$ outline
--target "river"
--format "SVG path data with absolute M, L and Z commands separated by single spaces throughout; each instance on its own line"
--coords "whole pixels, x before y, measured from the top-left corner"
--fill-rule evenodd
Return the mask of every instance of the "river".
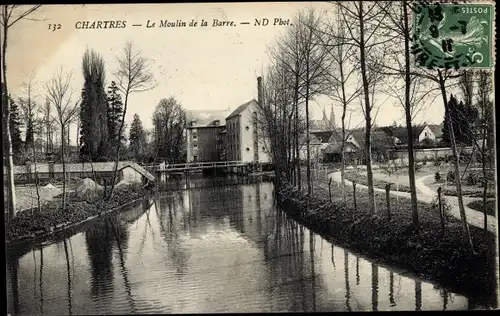
M 206 180 L 199 180 L 191 189 L 159 192 L 153 200 L 141 202 L 108 219 L 99 219 L 68 238 L 51 243 L 37 246 L 9 260 L 7 270 L 8 312 L 13 315 L 51 315 L 151 313 L 252 312 L 376 311 L 393 310 L 458 310 L 476 308 L 472 300 L 386 267 L 379 266 L 347 250 L 333 245 L 295 222 L 274 205 L 272 184 L 265 182 L 246 184 L 207 186 L 198 185 Z

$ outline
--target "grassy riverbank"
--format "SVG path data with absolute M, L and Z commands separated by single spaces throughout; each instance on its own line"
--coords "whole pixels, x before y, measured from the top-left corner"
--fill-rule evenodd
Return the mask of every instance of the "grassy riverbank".
M 387 215 L 385 193 L 376 193 L 377 215 L 371 214 L 368 207 L 367 191 L 358 188 L 356 195 L 357 208 L 354 210 L 352 188 L 347 190 L 348 206 L 344 207 L 341 195 L 341 188 L 332 184 L 332 202 L 330 203 L 327 183 L 318 180 L 314 187 L 313 197 L 309 201 L 308 208 L 306 195 L 290 187 L 278 188 L 278 199 L 284 210 L 297 220 L 329 239 L 340 245 L 362 253 L 373 260 L 406 269 L 424 279 L 435 281 L 457 292 L 478 298 L 486 298 L 489 304 L 496 305 L 496 279 L 495 240 L 493 234 L 488 232 L 488 242 L 484 240 L 483 230 L 472 226 L 470 228 L 475 248 L 475 254 L 470 254 L 463 237 L 461 222 L 450 216 L 445 216 L 446 230 L 442 235 L 439 213 L 435 205 L 419 203 L 419 213 L 421 228 L 420 232 L 415 233 L 412 228 L 410 203 L 408 199 L 391 197 L 391 219 L 388 221 Z
M 478 201 L 473 201 L 467 204 L 467 206 L 475 210 L 482 212 L 484 212 L 483 201 L 481 200 L 476 200 Z M 496 205 L 495 204 L 495 200 L 487 200 L 486 203 L 486 212 L 488 215 L 495 216 L 495 209 Z
M 60 197 L 56 197 L 52 200 L 45 203 L 39 211 L 37 207 L 18 212 L 15 218 L 10 221 L 6 226 L 6 241 L 10 243 L 37 238 L 61 229 L 65 229 L 93 217 L 101 215 L 104 212 L 114 209 L 145 196 L 148 192 L 141 186 L 134 186 L 130 185 L 121 189 L 116 189 L 111 200 L 107 201 L 100 199 L 90 202 L 82 199 L 71 193 L 67 198 L 66 210 L 62 211 Z
M 374 178 L 373 181 L 374 187 L 382 189 L 385 189 L 385 185 L 388 183 L 391 183 L 391 191 L 395 191 L 406 192 L 408 193 L 411 192 L 410 188 L 408 185 L 400 184 L 396 186 L 396 184 L 394 183 L 379 179 Z M 357 173 L 354 171 L 347 171 L 345 174 L 345 178 L 350 181 L 358 183 L 364 185 L 368 185 L 368 179 L 366 174 Z

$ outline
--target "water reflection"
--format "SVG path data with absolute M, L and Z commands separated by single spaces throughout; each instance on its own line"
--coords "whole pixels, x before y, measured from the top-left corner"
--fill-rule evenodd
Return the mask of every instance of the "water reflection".
M 112 232 L 107 221 L 101 221 L 103 222 L 98 222 L 89 228 L 85 233 L 85 238 L 87 251 L 90 263 L 91 277 L 90 281 L 91 289 L 91 295 L 94 301 L 104 300 L 113 295 L 113 283 L 114 279 L 112 258 L 113 254 L 113 243 Z
M 344 250 L 344 267 L 345 287 L 345 291 L 346 307 L 348 311 L 352 311 L 352 309 L 350 305 L 350 296 L 349 275 L 349 264 L 348 266 L 349 260 L 349 254 L 347 250 Z
M 331 311 L 430 310 L 468 309 L 474 306 L 464 297 L 436 288 L 431 284 L 403 276 L 329 243 L 289 218 L 284 212 L 274 207 L 273 189 L 270 183 L 252 183 L 245 185 L 216 186 L 179 191 L 159 192 L 153 200 L 141 203 L 113 217 L 101 218 L 89 227 L 66 240 L 42 247 L 35 252 L 8 260 L 8 292 L 9 312 L 13 314 L 73 314 L 174 313 L 218 312 Z

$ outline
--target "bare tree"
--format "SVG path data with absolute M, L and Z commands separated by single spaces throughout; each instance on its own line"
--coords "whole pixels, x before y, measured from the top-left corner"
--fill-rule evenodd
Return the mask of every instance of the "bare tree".
M 459 165 L 459 157 L 457 149 L 450 110 L 448 105 L 448 101 L 446 89 L 446 82 L 448 79 L 457 77 L 453 75 L 451 70 L 445 70 L 437 69 L 437 78 L 433 76 L 428 77 L 438 83 L 442 96 L 443 101 L 445 108 L 446 123 L 448 124 L 451 146 L 452 150 L 455 176 L 456 187 L 459 206 L 459 210 L 461 217 L 465 239 L 469 246 L 471 252 L 473 252 L 473 244 L 464 206 L 461 184 Z
M 392 37 L 394 42 L 393 49 L 386 55 L 387 61 L 384 65 L 384 73 L 389 75 L 394 79 L 387 82 L 388 94 L 397 99 L 404 109 L 407 135 L 408 167 L 413 225 L 415 230 L 419 230 L 418 205 L 415 178 L 415 166 L 413 121 L 417 113 L 422 110 L 423 103 L 430 103 L 431 99 L 437 97 L 438 86 L 434 88 L 429 87 L 429 81 L 414 73 L 410 70 L 411 56 L 410 48 L 412 35 L 412 26 L 410 22 L 410 15 L 413 11 L 409 1 L 405 0 L 401 2 L 378 3 L 379 7 L 385 14 L 383 18 L 379 20 L 383 28 L 388 32 L 398 36 Z
M 331 74 L 330 69 L 332 62 L 329 58 L 330 54 L 322 43 L 329 39 L 317 39 L 322 36 L 313 31 L 320 27 L 321 16 L 315 13 L 314 9 L 309 9 L 306 13 L 299 13 L 298 22 L 304 26 L 303 31 L 299 33 L 305 60 L 304 64 L 305 70 L 302 78 L 305 89 L 304 95 L 305 103 L 306 135 L 307 157 L 307 172 L 308 194 L 310 197 L 312 194 L 311 164 L 310 142 L 309 109 L 309 102 L 313 99 L 315 94 L 325 93 L 329 90 L 330 78 Z
M 36 83 L 32 80 L 34 80 L 33 74 L 31 74 L 29 80 L 23 84 L 24 87 L 23 96 L 19 98 L 19 102 L 23 115 L 24 120 L 26 123 L 26 130 L 25 145 L 27 148 L 35 146 L 35 136 L 42 134 L 43 122 L 38 117 L 38 115 L 41 110 L 40 105 L 35 101 L 36 95 L 34 94 L 34 90 Z
M 35 141 L 35 133 L 39 134 L 41 125 L 38 116 L 40 109 L 34 100 L 33 90 L 34 86 L 34 76 L 32 73 L 27 83 L 24 83 L 24 97 L 19 98 L 19 102 L 27 125 L 25 145 L 27 150 L 31 149 L 31 154 L 33 155 L 32 160 L 34 164 L 35 172 L 35 185 L 37 197 L 37 202 L 38 210 L 41 211 L 41 206 L 39 186 L 39 179 L 37 167 L 37 155 Z
M 363 107 L 362 107 L 365 120 L 365 138 L 364 142 L 368 184 L 369 202 L 370 208 L 373 213 L 376 213 L 375 200 L 372 166 L 371 141 L 372 121 L 372 110 L 374 107 L 374 96 L 376 92 L 376 86 L 383 79 L 382 68 L 382 62 L 385 52 L 380 49 L 385 46 L 381 45 L 391 40 L 387 33 L 381 26 L 380 20 L 383 20 L 387 14 L 381 9 L 377 3 L 368 3 L 361 1 L 349 3 L 339 2 L 340 10 L 348 36 L 345 37 L 346 44 L 353 45 L 358 52 L 357 61 L 360 66 L 360 71 L 362 83 Z
M 341 11 L 339 5 L 335 9 L 335 15 L 333 19 L 322 28 L 325 30 L 315 30 L 318 32 L 324 32 L 330 40 L 329 44 L 322 42 L 327 48 L 333 62 L 332 67 L 331 85 L 332 90 L 329 96 L 334 102 L 340 103 L 342 107 L 341 122 L 341 130 L 339 136 L 334 122 L 330 122 L 330 127 L 338 140 L 340 139 L 342 195 L 344 204 L 346 204 L 345 171 L 346 167 L 346 145 L 348 140 L 352 133 L 348 131 L 351 119 L 351 115 L 347 116 L 348 112 L 352 112 L 350 105 L 361 94 L 361 87 L 357 82 L 353 85 L 354 81 L 357 81 L 356 75 L 359 70 L 359 68 L 353 59 L 357 53 L 354 46 L 345 42 L 347 35 L 345 21 L 341 16 Z M 321 36 L 317 37 L 321 40 Z
M 52 106 L 49 100 L 47 99 L 41 111 L 42 111 L 42 118 L 44 126 L 44 130 L 46 139 L 46 153 L 48 153 L 53 150 L 53 132 L 54 126 L 56 123 L 56 121 L 53 116 L 52 110 Z
M 78 113 L 79 108 L 78 106 L 80 101 L 73 103 L 72 99 L 73 95 L 73 92 L 70 87 L 72 76 L 72 72 L 64 73 L 62 66 L 59 72 L 55 73 L 49 81 L 45 83 L 45 88 L 47 95 L 47 99 L 55 106 L 57 117 L 57 121 L 61 130 L 61 155 L 63 171 L 63 185 L 62 208 L 64 211 L 66 204 L 66 173 L 65 150 L 65 142 L 66 130 L 71 122 Z
M 185 125 L 185 112 L 181 104 L 171 96 L 170 98 L 160 100 L 154 111 L 152 121 L 155 128 L 155 139 L 157 151 L 157 156 L 165 158 L 171 163 L 177 163 L 181 155 L 182 137 L 183 129 Z
M 267 140 L 266 146 L 274 166 L 275 166 L 276 180 L 281 184 L 283 180 L 291 181 L 290 167 L 294 158 L 294 148 L 292 152 L 292 141 L 295 135 L 292 131 L 294 115 L 294 92 L 292 86 L 288 84 L 287 80 L 292 78 L 293 74 L 285 70 L 287 70 L 283 60 L 274 60 L 274 64 L 269 67 L 266 78 L 263 81 L 261 94 L 255 117 Z
M 127 42 L 124 49 L 124 54 L 117 59 L 119 67 L 115 75 L 117 80 L 117 84 L 124 96 L 124 105 L 121 123 L 119 128 L 118 135 L 122 135 L 122 131 L 125 123 L 125 118 L 130 94 L 149 90 L 154 88 L 154 78 L 150 68 L 150 60 L 144 57 L 138 52 L 133 50 L 132 42 Z M 118 142 L 116 152 L 114 170 L 111 188 L 108 199 L 111 199 L 114 191 L 118 167 L 121 142 Z
M 490 71 L 482 70 L 476 74 L 468 70 L 462 72 L 459 82 L 463 94 L 467 102 L 472 102 L 473 98 L 474 82 L 477 82 L 477 87 L 476 106 L 479 111 L 478 130 L 473 135 L 474 148 L 479 149 L 482 167 L 482 183 L 483 188 L 482 197 L 484 217 L 484 235 L 486 240 L 488 233 L 488 216 L 486 207 L 490 175 L 489 177 L 488 173 L 493 168 L 488 168 L 488 162 L 492 161 L 494 156 L 492 148 L 488 144 L 488 140 L 490 132 L 494 127 L 493 116 L 493 103 L 491 100 L 493 89 L 491 75 Z M 476 76 L 477 80 L 473 80 Z
M 8 42 L 8 32 L 11 27 L 21 20 L 26 19 L 34 12 L 42 6 L 40 5 L 29 6 L 29 7 L 17 5 L 2 5 L 1 8 L 0 23 L 2 27 L 2 39 L 1 58 L 2 72 L 1 81 L 3 85 L 5 99 L 1 101 L 4 106 L 3 112 L 4 116 L 4 129 L 3 134 L 6 135 L 6 144 L 7 156 L 8 192 L 9 198 L 8 209 L 8 220 L 14 217 L 16 213 L 16 200 L 13 165 L 12 139 L 10 133 L 9 120 L 10 122 L 10 103 L 8 90 L 7 73 L 7 63 L 6 58 Z
M 293 153 L 292 153 L 294 165 L 293 169 L 295 174 L 294 181 L 300 192 L 302 187 L 302 182 L 300 160 L 300 152 L 299 139 L 301 135 L 299 131 L 299 122 L 302 115 L 301 103 L 304 101 L 304 86 L 303 77 L 305 70 L 305 53 L 303 48 L 301 35 L 304 31 L 304 26 L 297 16 L 292 24 L 285 35 L 277 39 L 276 46 L 269 50 L 269 54 L 274 66 L 272 67 L 280 67 L 282 71 L 287 73 L 289 78 L 286 82 L 293 92 L 293 107 L 292 111 L 293 115 Z M 272 93 L 268 91 L 278 87 L 271 88 L 274 86 L 273 80 L 270 80 L 266 88 L 267 93 Z M 261 106 L 268 106 L 264 104 Z

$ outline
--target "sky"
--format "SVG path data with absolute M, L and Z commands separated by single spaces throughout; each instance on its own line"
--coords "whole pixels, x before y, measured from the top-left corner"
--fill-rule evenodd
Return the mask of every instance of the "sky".
M 131 41 L 135 50 L 152 60 L 152 69 L 155 79 L 155 88 L 149 91 L 131 94 L 125 122 L 130 122 L 135 112 L 139 114 L 146 129 L 152 127 L 151 118 L 154 108 L 162 98 L 174 97 L 188 110 L 231 110 L 253 98 L 257 99 L 257 77 L 263 73 L 269 60 L 267 50 L 281 33 L 286 32 L 287 26 L 272 25 L 275 18 L 292 19 L 299 10 L 312 6 L 320 10 L 329 9 L 332 5 L 326 2 L 286 2 L 280 3 L 213 3 L 179 4 L 118 4 L 96 5 L 45 5 L 32 15 L 32 20 L 22 20 L 9 29 L 7 60 L 7 72 L 10 94 L 15 97 L 22 96 L 23 85 L 33 73 L 34 79 L 34 91 L 40 104 L 45 100 L 44 84 L 62 67 L 63 71 L 72 73 L 71 86 L 75 102 L 80 95 L 84 83 L 81 69 L 82 57 L 86 48 L 93 49 L 103 56 L 107 75 L 106 82 L 110 83 L 117 68 L 117 57 L 121 55 L 126 42 Z M 404 125 L 404 113 L 397 100 L 379 94 L 377 98 L 378 112 L 374 122 L 379 126 L 390 125 L 395 121 Z M 337 125 L 340 124 L 341 107 L 336 105 L 327 97 L 319 97 L 312 103 L 310 112 L 313 119 L 322 119 L 324 109 L 328 117 L 333 103 Z M 415 118 L 415 122 L 441 123 L 445 109 L 439 101 L 429 105 Z M 104 29 L 76 29 L 77 21 L 99 21 L 126 21 L 126 28 Z M 198 22 L 198 27 L 158 27 L 160 20 Z M 213 19 L 234 21 L 236 26 L 212 27 Z M 351 125 L 360 124 L 364 119 L 360 109 L 352 114 Z M 254 26 L 254 20 L 265 18 L 271 20 L 268 26 Z M 71 137 L 73 145 L 76 138 L 76 127 L 72 126 Z M 61 28 L 54 31 L 49 29 L 49 24 L 60 24 Z M 155 28 L 146 28 L 148 20 L 157 24 Z M 201 19 L 208 21 L 208 26 L 200 28 Z M 246 26 L 239 23 L 247 21 L 252 23 Z M 143 24 L 139 28 L 132 24 Z

